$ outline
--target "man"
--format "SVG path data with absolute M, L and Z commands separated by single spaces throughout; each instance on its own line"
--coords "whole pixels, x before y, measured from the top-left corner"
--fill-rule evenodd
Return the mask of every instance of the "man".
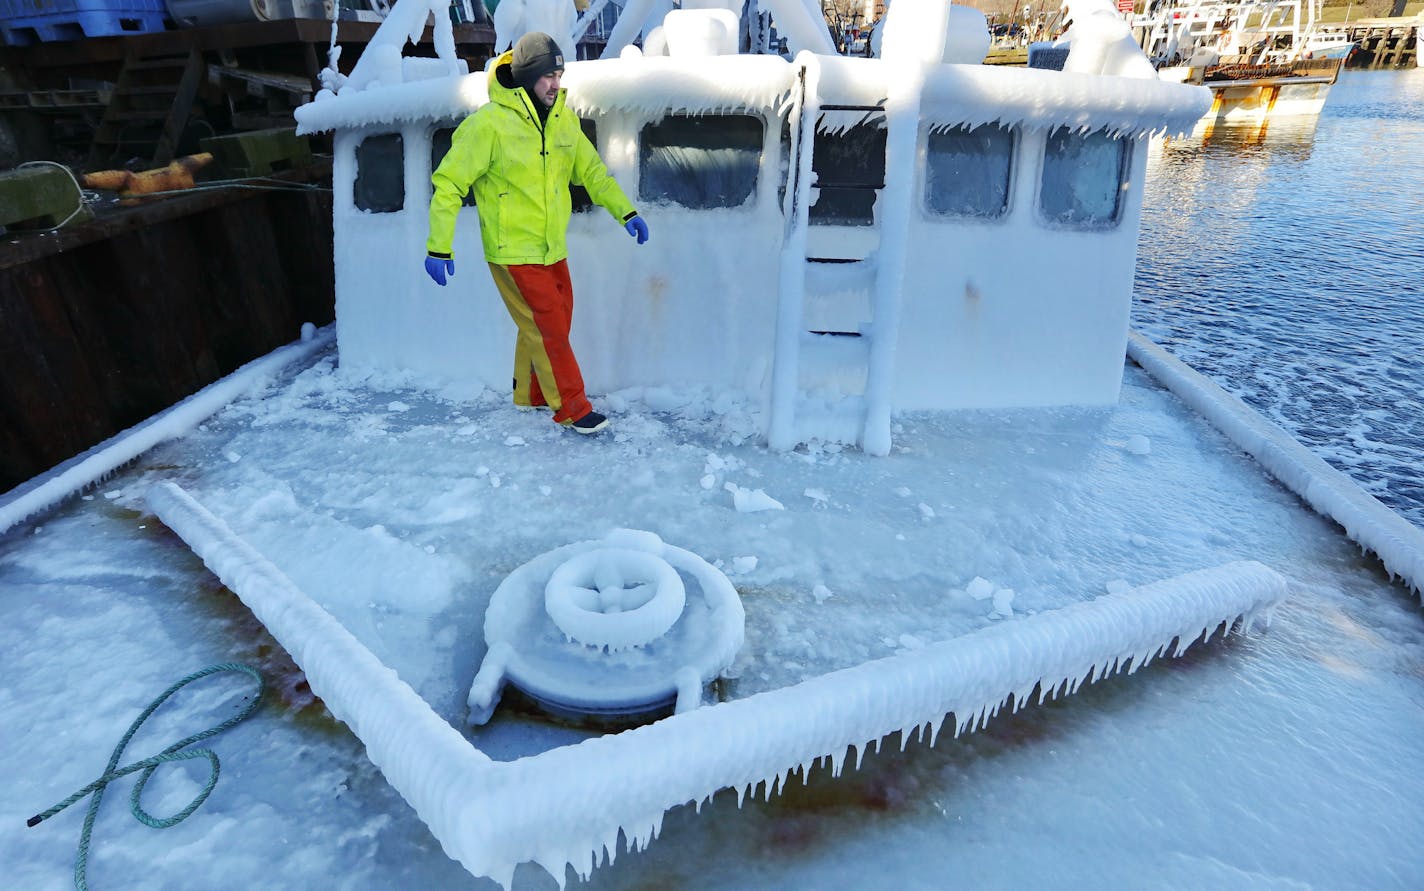
M 605 429 L 609 419 L 591 408 L 569 339 L 573 298 L 567 263 L 566 231 L 571 214 L 570 182 L 584 186 L 593 201 L 607 209 L 641 245 L 649 239 L 648 229 L 582 132 L 578 117 L 565 106 L 565 92 L 559 87 L 565 61 L 559 46 L 549 35 L 533 31 L 495 61 L 488 74 L 490 101 L 464 120 L 453 135 L 450 149 L 434 174 L 425 270 L 439 286 L 455 273 L 452 244 L 455 222 L 462 200 L 473 184 L 484 253 L 497 287 L 518 330 L 513 385 L 513 402 L 523 410 L 548 407 L 555 421 L 587 435 Z

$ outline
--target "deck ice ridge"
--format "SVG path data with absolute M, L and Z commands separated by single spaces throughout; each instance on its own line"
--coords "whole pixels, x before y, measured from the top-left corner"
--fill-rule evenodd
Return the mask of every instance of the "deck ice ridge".
M 1001 622 L 969 635 L 743 699 L 691 711 L 635 730 L 596 738 L 509 763 L 491 762 L 285 575 L 178 486 L 163 482 L 150 489 L 149 506 L 235 591 L 305 672 L 313 691 L 363 742 L 371 759 L 423 819 L 448 853 L 473 873 L 510 885 L 517 863 L 537 862 L 562 882 L 569 864 L 583 877 L 618 853 L 620 833 L 631 849 L 643 848 L 659 833 L 664 813 L 675 806 L 704 803 L 723 788 L 769 795 L 798 771 L 803 779 L 824 759 L 837 774 L 852 756 L 857 766 L 868 745 L 898 731 L 904 744 L 913 728 L 933 741 L 947 715 L 955 715 L 955 734 L 977 728 L 1005 705 L 1058 694 L 1122 669 L 1133 671 L 1176 643 L 1173 656 L 1222 627 L 1248 629 L 1257 617 L 1266 617 L 1287 590 L 1283 577 L 1259 563 L 1240 561 L 1019 620 Z
M 1399 577 L 1424 599 L 1424 532 L 1361 488 L 1355 481 L 1320 458 L 1286 431 L 1140 333 L 1131 332 L 1127 352 L 1132 359 L 1258 461 L 1275 478 L 1298 495 L 1314 510 L 1338 523 L 1352 540 L 1376 555 L 1391 575 Z

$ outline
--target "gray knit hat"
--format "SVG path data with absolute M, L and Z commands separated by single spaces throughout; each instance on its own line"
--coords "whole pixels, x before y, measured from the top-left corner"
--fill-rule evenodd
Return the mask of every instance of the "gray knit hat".
M 556 41 L 550 35 L 540 32 L 529 32 L 519 39 L 514 48 L 511 66 L 511 75 L 517 84 L 531 89 L 540 77 L 565 67 L 563 53 Z

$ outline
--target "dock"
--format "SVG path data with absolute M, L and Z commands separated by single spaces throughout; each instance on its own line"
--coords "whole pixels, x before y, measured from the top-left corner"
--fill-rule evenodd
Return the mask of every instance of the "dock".
M 1419 34 L 1422 20 L 1417 16 L 1357 19 L 1343 22 L 1317 24 L 1318 31 L 1324 35 L 1343 35 L 1357 45 L 1346 63 L 1347 68 L 1381 69 L 1415 67 L 1419 60 Z

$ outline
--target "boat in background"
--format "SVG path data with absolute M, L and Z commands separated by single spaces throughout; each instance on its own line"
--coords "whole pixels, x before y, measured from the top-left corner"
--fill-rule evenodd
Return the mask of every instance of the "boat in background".
M 1353 45 L 1347 38 L 1317 32 L 1320 0 L 1172 0 L 1149 6 L 1147 13 L 1132 20 L 1143 51 L 1158 69 L 1161 79 L 1203 85 L 1213 90 L 1213 104 L 1204 119 L 1211 122 L 1260 120 L 1269 116 L 1318 115 Z
M 1304 59 L 1334 59 L 1347 60 L 1356 47 L 1356 42 L 1345 35 L 1340 33 L 1329 33 L 1317 31 L 1309 36 L 1305 42 Z

